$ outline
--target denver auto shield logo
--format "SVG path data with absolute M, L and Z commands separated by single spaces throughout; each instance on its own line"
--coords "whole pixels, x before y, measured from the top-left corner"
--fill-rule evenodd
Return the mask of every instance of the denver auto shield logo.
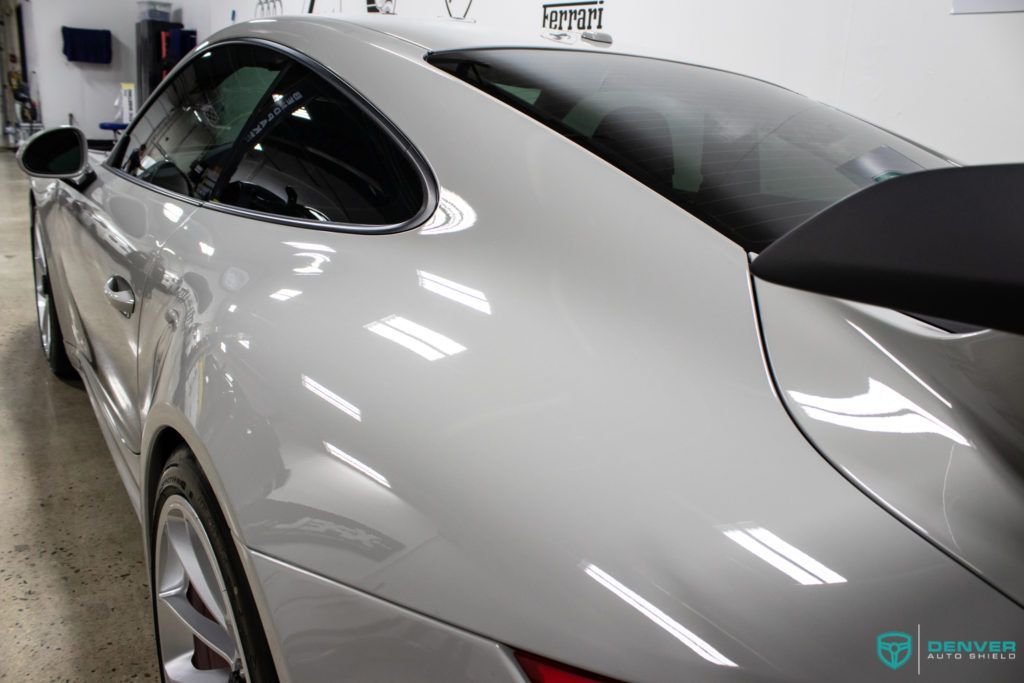
M 924 637 L 918 624 L 917 642 L 911 634 L 898 631 L 888 631 L 876 635 L 876 654 L 883 665 L 897 671 L 910 661 L 916 650 L 917 656 L 917 676 L 925 675 L 929 667 L 936 666 L 972 667 L 976 672 L 980 672 L 980 667 L 999 667 L 1016 664 L 1017 641 L 1010 639 L 993 639 L 990 635 L 980 640 L 968 639 L 934 639 Z M 984 677 L 966 678 L 962 680 L 984 680 Z
M 889 631 L 878 635 L 876 641 L 876 651 L 879 658 L 887 667 L 896 670 L 905 665 L 910 659 L 912 655 L 913 637 L 909 634 L 903 632 Z

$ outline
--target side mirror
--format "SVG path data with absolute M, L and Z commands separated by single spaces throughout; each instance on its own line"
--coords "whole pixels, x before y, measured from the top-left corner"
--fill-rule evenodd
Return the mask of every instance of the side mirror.
M 55 178 L 68 179 L 80 176 L 88 170 L 88 151 L 86 137 L 80 129 L 68 126 L 44 130 L 34 135 L 23 144 L 17 154 L 17 161 L 21 169 L 30 176 L 41 178 Z
M 761 252 L 751 263 L 754 276 L 770 282 L 817 293 L 1024 335 L 1024 164 L 934 169 L 893 178 L 861 190 L 811 218 Z

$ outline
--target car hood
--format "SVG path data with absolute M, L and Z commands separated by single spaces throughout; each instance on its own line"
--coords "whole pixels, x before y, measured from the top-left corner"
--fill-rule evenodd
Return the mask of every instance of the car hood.
M 383 51 L 335 55 L 370 71 L 354 83 L 391 117 L 431 162 L 443 190 L 434 218 L 410 233 L 371 236 L 300 229 L 199 208 L 164 247 L 144 302 L 140 351 L 154 409 L 169 405 L 190 420 L 242 542 L 263 553 L 494 640 L 628 681 L 864 681 L 887 671 L 874 652 L 878 633 L 922 627 L 948 638 L 1024 638 L 1024 613 L 850 484 L 804 439 L 777 396 L 763 358 L 746 256 L 737 246 L 627 176 L 534 122 L 405 55 L 396 42 Z M 995 662 L 985 680 L 1012 680 Z M 932 680 L 959 680 L 957 670 L 936 671 Z

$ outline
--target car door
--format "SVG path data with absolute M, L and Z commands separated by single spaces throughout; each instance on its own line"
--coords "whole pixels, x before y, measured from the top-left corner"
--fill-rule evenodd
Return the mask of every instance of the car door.
M 278 75 L 282 59 L 271 52 L 269 59 L 252 59 L 250 45 L 225 45 L 197 54 L 171 76 L 145 108 L 107 164 L 97 169 L 91 183 L 65 187 L 66 248 L 69 252 L 64 269 L 79 314 L 86 379 L 99 394 L 102 409 L 124 446 L 137 453 L 141 443 L 141 418 L 138 373 L 138 344 L 140 315 L 147 280 L 169 236 L 184 225 L 190 215 L 207 196 L 218 175 L 221 157 L 231 148 L 257 102 Z
M 187 201 L 154 193 L 124 179 L 110 169 L 101 166 L 95 169 L 96 178 L 80 189 L 69 184 L 61 187 L 60 205 L 64 216 L 56 228 L 63 231 L 61 260 L 75 312 L 71 333 L 79 357 L 83 378 L 89 384 L 114 435 L 129 450 L 138 451 L 141 429 L 136 408 L 136 357 L 139 301 L 134 293 L 141 290 L 148 269 L 161 243 L 196 208 Z

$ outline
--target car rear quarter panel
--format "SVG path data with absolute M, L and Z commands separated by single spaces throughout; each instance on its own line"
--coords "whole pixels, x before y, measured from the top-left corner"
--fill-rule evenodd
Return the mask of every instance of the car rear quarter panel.
M 295 228 L 200 208 L 169 241 L 143 309 L 140 380 L 149 385 L 154 413 L 172 411 L 192 424 L 241 540 L 261 553 L 485 637 L 629 681 L 863 681 L 876 677 L 875 634 L 929 622 L 954 637 L 972 623 L 1024 638 L 1020 610 L 941 554 L 848 483 L 803 439 L 775 395 L 763 361 L 743 250 L 638 183 L 538 124 L 425 65 L 412 45 L 357 29 L 291 20 L 234 29 L 297 45 L 344 76 L 397 124 L 430 161 L 441 187 L 441 205 L 432 220 L 411 232 L 374 236 Z M 733 542 L 726 533 L 754 526 L 770 530 L 842 575 L 843 582 L 803 586 Z M 628 597 L 636 594 L 669 620 L 654 620 Z M 413 329 L 433 352 L 393 332 Z M 956 595 L 957 617 L 935 595 Z M 932 680 L 959 680 L 940 671 Z
M 757 286 L 770 360 L 785 400 L 796 420 L 831 462 L 881 504 L 908 521 L 939 546 L 1024 604 L 1024 443 L 1024 337 L 990 330 L 955 335 L 894 311 L 842 301 L 759 281 Z

